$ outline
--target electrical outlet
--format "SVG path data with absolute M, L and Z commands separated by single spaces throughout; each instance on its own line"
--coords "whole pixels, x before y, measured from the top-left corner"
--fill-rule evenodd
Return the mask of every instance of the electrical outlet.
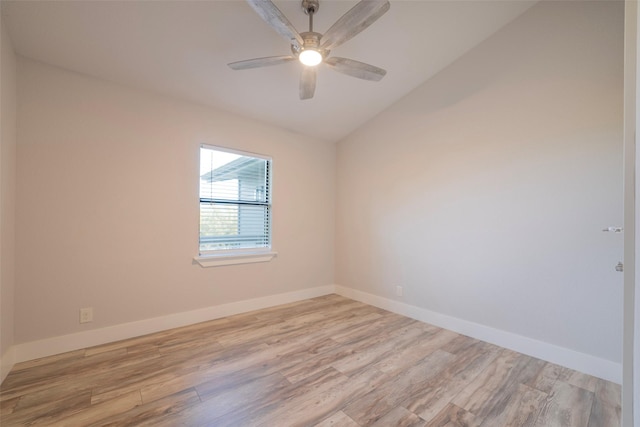
M 88 323 L 93 321 L 93 308 L 89 307 L 90 308 L 81 308 L 80 311 L 80 320 L 79 318 L 80 323 Z
M 403 296 L 403 287 L 401 286 L 396 286 L 396 295 L 399 296 Z

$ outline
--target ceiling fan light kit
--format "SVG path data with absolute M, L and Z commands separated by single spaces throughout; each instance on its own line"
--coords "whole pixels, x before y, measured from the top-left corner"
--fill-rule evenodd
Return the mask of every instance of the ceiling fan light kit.
M 247 0 L 248 4 L 257 12 L 260 17 L 291 44 L 292 55 L 286 56 L 275 56 L 259 58 L 229 63 L 229 67 L 235 70 L 242 70 L 280 64 L 297 60 L 304 65 L 300 82 L 300 99 L 311 99 L 315 93 L 316 73 L 315 67 L 323 62 L 334 70 L 353 77 L 371 81 L 379 81 L 386 75 L 386 71 L 381 68 L 347 58 L 330 57 L 330 50 L 349 40 L 369 26 L 390 9 L 390 4 L 388 0 L 362 0 L 335 22 L 333 26 L 323 34 L 313 31 L 313 15 L 319 10 L 319 0 L 302 0 L 302 9 L 309 17 L 309 31 L 299 33 L 271 0 Z
M 306 49 L 301 51 L 298 58 L 301 63 L 306 66 L 315 66 L 321 63 L 323 59 L 323 57 L 321 53 L 314 49 Z
M 310 21 L 309 22 L 310 32 L 299 33 L 303 40 L 303 46 L 294 45 L 293 43 L 291 47 L 293 55 L 296 56 L 301 63 L 306 66 L 315 66 L 321 63 L 325 57 L 329 54 L 329 51 L 320 49 L 320 42 L 322 34 L 312 31 L 313 27 L 313 16 L 314 10 L 317 10 L 317 0 L 313 9 L 304 9 L 309 16 Z M 303 0 L 303 9 L 305 4 L 308 0 Z

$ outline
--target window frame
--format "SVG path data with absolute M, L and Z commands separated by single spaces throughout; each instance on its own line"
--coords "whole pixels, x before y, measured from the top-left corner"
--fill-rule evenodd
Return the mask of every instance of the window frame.
M 201 143 L 198 147 L 198 210 L 198 256 L 194 257 L 194 261 L 202 267 L 208 267 L 271 261 L 278 254 L 272 250 L 272 210 L 273 204 L 272 200 L 273 194 L 273 158 L 269 156 L 205 143 Z M 246 201 L 238 200 L 232 201 L 213 198 L 201 198 L 201 180 L 200 161 L 203 149 L 224 152 L 241 156 L 267 160 L 266 177 L 267 183 L 265 191 L 265 201 Z M 267 236 L 268 246 L 260 247 L 233 249 L 223 249 L 200 251 L 201 240 L 200 236 L 201 230 L 201 203 L 216 203 L 240 206 L 266 206 L 268 232 Z

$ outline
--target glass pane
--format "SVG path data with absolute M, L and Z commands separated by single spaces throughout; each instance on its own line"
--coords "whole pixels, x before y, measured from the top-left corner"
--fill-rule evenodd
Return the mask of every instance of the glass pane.
M 200 252 L 270 247 L 270 191 L 269 186 L 270 160 L 217 150 L 213 148 L 203 146 L 201 150 L 200 169 Z
M 268 160 L 204 148 L 201 151 L 200 174 L 200 197 L 224 200 L 234 200 L 268 202 Z
M 266 248 L 270 247 L 269 228 L 269 206 L 264 206 L 205 203 L 200 203 L 200 251 L 241 249 L 248 248 Z

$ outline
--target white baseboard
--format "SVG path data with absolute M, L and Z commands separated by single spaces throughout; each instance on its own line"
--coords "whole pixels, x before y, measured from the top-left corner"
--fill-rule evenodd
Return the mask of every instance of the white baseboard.
M 335 290 L 337 294 L 427 323 L 506 348 L 600 378 L 620 384 L 622 380 L 622 365 L 611 361 L 562 347 L 472 322 L 438 313 L 430 310 L 407 304 L 346 287 L 336 285 Z
M 427 323 L 547 361 L 620 384 L 622 380 L 622 368 L 621 364 L 530 338 L 439 313 L 426 309 L 338 285 L 328 285 L 319 287 L 221 305 L 93 330 L 14 345 L 3 355 L 0 364 L 0 381 L 5 378 L 12 366 L 16 363 L 125 339 L 232 315 L 334 293 Z
M 2 383 L 15 363 L 16 363 L 15 358 L 15 346 L 11 346 L 4 354 L 0 355 L 0 384 Z
M 84 348 L 135 337 L 232 315 L 330 294 L 335 292 L 335 287 L 330 285 L 308 289 L 209 307 L 201 309 L 133 322 L 82 332 L 60 336 L 14 345 L 12 355 L 16 363 L 53 355 Z M 4 356 L 1 362 L 4 374 Z

